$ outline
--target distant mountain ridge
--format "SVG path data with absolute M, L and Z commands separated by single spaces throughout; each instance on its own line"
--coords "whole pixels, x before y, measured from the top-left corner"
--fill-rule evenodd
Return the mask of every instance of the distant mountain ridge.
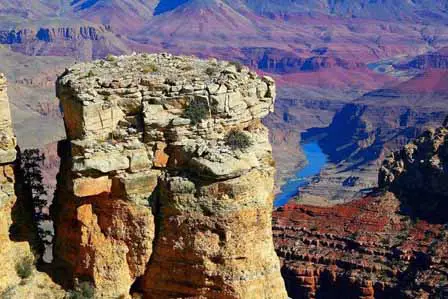
M 318 14 L 343 17 L 398 21 L 447 23 L 448 19 L 448 2 L 443 0 L 416 0 L 412 1 L 402 0 L 384 0 L 380 1 L 360 0 L 221 0 L 220 2 L 228 5 L 240 13 L 252 12 L 258 15 L 274 18 L 278 17 L 289 18 L 297 15 Z M 155 16 L 162 15 L 176 9 L 181 6 L 188 7 L 197 7 L 198 1 L 194 0 L 151 0 L 147 1 L 141 0 L 75 0 L 67 2 L 52 0 L 34 0 L 26 1 L 20 0 L 12 2 L 7 0 L 0 0 L 0 15 L 14 15 L 27 18 L 56 15 L 60 16 L 79 15 L 84 15 L 96 12 L 102 17 L 106 17 L 105 12 L 116 11 L 128 16 L 136 16 L 147 21 Z M 199 1 L 204 4 L 211 1 Z

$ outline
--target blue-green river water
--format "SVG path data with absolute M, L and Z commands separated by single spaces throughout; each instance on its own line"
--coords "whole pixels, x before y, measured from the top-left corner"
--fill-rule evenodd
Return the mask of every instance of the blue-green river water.
M 279 207 L 284 205 L 293 197 L 298 195 L 300 191 L 300 188 L 305 186 L 309 183 L 311 178 L 316 175 L 320 173 L 320 172 L 327 162 L 327 157 L 322 151 L 320 147 L 317 142 L 312 142 L 310 143 L 302 144 L 302 149 L 306 157 L 307 161 L 306 166 L 301 169 L 296 173 L 294 178 L 289 179 L 281 188 L 281 192 L 276 195 L 274 202 L 274 207 Z

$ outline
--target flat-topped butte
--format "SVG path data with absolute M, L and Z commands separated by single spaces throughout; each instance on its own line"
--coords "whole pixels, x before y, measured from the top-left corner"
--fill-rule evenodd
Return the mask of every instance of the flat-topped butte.
M 95 192 L 102 192 L 110 188 L 112 179 L 119 179 L 124 182 L 131 180 L 138 181 L 140 172 L 146 175 L 150 169 L 179 168 L 187 167 L 201 176 L 221 179 L 239 176 L 254 168 L 265 167 L 271 163 L 271 148 L 265 126 L 256 125 L 259 120 L 273 110 L 275 95 L 274 81 L 268 77 L 260 77 L 254 72 L 239 64 L 212 59 L 204 60 L 193 57 L 183 57 L 166 54 L 136 54 L 131 56 L 109 57 L 105 60 L 78 64 L 66 70 L 57 83 L 57 93 L 62 105 L 67 134 L 72 146 L 74 180 L 73 187 L 78 196 L 91 196 L 90 191 L 86 191 L 86 176 L 95 178 L 92 184 L 104 187 Z M 225 141 L 231 131 L 240 131 L 250 140 L 248 149 L 235 149 Z M 160 175 L 156 171 L 151 177 Z M 130 193 L 142 193 L 138 190 Z
M 135 115 L 144 110 L 150 109 L 155 113 L 163 113 L 163 110 L 169 110 L 174 114 L 180 115 L 180 110 L 193 100 L 206 101 L 210 111 L 210 118 L 240 118 L 242 122 L 249 120 L 250 114 L 254 117 L 263 117 L 272 109 L 275 96 L 275 89 L 273 81 L 268 77 L 261 78 L 244 66 L 227 62 L 219 62 L 215 59 L 203 60 L 192 57 L 183 57 L 166 54 L 138 54 L 130 56 L 109 57 L 105 60 L 101 60 L 90 63 L 84 63 L 75 65 L 66 71 L 59 79 L 57 93 L 62 102 L 63 106 L 68 93 L 71 101 L 77 102 L 84 107 L 95 105 L 104 111 L 115 105 L 124 113 L 117 112 L 109 117 L 105 115 L 102 121 L 101 128 L 96 127 L 94 123 L 90 123 L 88 115 L 84 115 L 84 125 L 70 126 L 68 134 L 71 139 L 106 136 L 115 128 L 118 120 L 125 116 Z M 174 117 L 165 121 L 172 121 L 174 125 L 187 123 L 186 119 L 173 121 Z M 83 114 L 88 114 L 92 109 L 83 108 Z M 264 101 L 265 105 L 260 106 L 260 101 Z
M 57 91 L 63 110 L 66 129 L 71 148 L 64 148 L 58 184 L 55 255 L 57 260 L 68 265 L 75 277 L 87 277 L 95 283 L 98 298 L 112 298 L 119 294 L 127 294 L 135 279 L 141 277 L 144 298 L 167 298 L 174 295 L 180 298 L 286 298 L 278 261 L 273 248 L 271 221 L 274 167 L 267 129 L 259 120 L 273 110 L 276 86 L 270 77 L 261 77 L 247 68 L 233 63 L 164 54 L 138 54 L 130 56 L 110 57 L 103 61 L 76 65 L 69 69 L 57 80 Z

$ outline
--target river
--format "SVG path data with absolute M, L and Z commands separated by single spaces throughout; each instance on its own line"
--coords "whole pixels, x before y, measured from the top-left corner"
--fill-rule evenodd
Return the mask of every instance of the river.
M 321 169 L 325 166 L 327 162 L 327 158 L 321 149 L 317 142 L 309 142 L 311 143 L 302 144 L 302 149 L 304 153 L 307 160 L 306 166 L 299 170 L 295 175 L 295 177 L 287 181 L 281 188 L 280 193 L 276 195 L 274 202 L 274 207 L 279 207 L 285 205 L 290 199 L 299 194 L 300 187 L 306 186 L 309 182 L 312 177 L 320 173 Z

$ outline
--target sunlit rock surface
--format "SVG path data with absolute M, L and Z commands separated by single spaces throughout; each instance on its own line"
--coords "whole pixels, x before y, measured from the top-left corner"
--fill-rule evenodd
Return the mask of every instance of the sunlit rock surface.
M 275 87 L 273 80 L 268 77 L 261 78 L 238 64 L 164 54 L 154 55 L 143 54 L 124 57 L 109 56 L 106 60 L 76 65 L 66 71 L 57 81 L 57 93 L 63 109 L 68 143 L 59 145 L 62 159 L 55 210 L 56 241 L 55 250 L 57 262 L 67 266 L 67 280 L 76 278 L 92 281 L 97 289 L 97 295 L 105 298 L 129 294 L 130 289 L 144 293 L 145 298 L 287 298 L 272 240 L 271 219 L 274 170 L 267 130 L 259 120 L 273 110 Z M 229 138 L 231 131 L 249 142 L 246 147 L 230 146 Z

